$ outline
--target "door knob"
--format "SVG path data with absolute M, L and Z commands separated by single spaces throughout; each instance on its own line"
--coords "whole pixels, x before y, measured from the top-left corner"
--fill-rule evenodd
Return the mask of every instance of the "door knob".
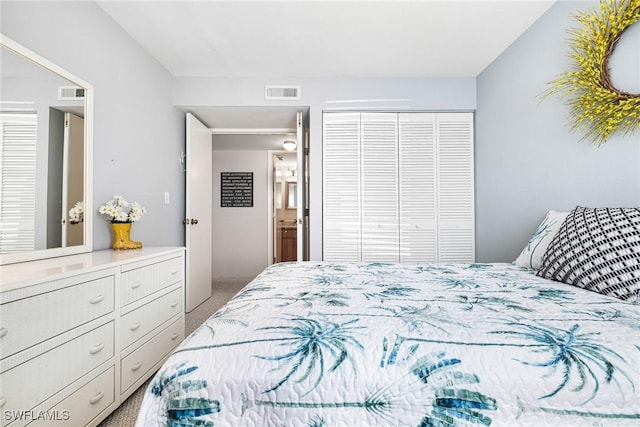
M 198 224 L 198 220 L 196 219 L 191 219 L 191 224 L 193 225 Z
M 189 223 L 189 219 L 187 218 L 183 220 L 183 224 L 186 225 L 190 224 Z

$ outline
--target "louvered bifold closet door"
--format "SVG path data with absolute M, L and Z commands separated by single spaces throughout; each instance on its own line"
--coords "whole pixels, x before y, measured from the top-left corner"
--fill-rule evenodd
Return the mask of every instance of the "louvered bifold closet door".
M 360 181 L 360 113 L 323 113 L 323 260 L 328 261 L 360 261 L 361 255 Z
M 436 166 L 435 139 L 436 115 L 432 113 L 400 113 L 399 118 L 399 186 L 400 227 L 400 237 L 399 250 L 401 262 L 437 262 L 436 181 Z
M 474 248 L 474 225 L 473 134 L 473 113 L 440 113 L 437 116 L 438 198 L 439 262 L 473 262 L 475 257 Z
M 37 114 L 12 114 L 0 113 L 0 252 L 21 252 L 35 249 L 35 232 L 36 154 L 37 132 Z
M 398 139 L 397 113 L 361 113 L 361 151 L 362 161 L 361 184 L 362 210 L 362 261 L 382 261 L 395 262 L 399 260 L 398 249 L 399 239 L 398 206 Z

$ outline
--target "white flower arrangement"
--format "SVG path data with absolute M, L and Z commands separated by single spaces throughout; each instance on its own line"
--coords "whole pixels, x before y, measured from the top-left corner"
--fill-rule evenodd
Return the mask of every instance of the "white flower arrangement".
M 85 202 L 81 201 L 75 204 L 73 208 L 70 209 L 68 215 L 70 224 L 77 224 L 83 222 L 84 218 L 84 203 Z
M 136 202 L 131 203 L 131 206 L 122 196 L 116 195 L 114 197 L 99 208 L 99 213 L 111 216 L 110 223 L 132 223 L 138 221 L 142 215 L 146 213 L 146 209 Z

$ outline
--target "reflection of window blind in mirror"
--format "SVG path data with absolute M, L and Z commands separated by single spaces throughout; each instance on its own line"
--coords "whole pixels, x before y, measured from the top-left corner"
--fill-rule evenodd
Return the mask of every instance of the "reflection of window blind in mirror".
M 33 113 L 17 114 L 2 114 L 0 116 L 0 252 L 15 252 L 33 250 L 35 245 L 35 190 L 37 114 Z

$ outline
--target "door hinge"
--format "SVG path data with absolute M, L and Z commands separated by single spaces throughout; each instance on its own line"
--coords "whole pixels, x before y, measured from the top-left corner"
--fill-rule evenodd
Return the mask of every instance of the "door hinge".
M 179 162 L 181 166 L 181 170 L 182 172 L 186 172 L 186 154 L 182 151 L 179 156 Z

